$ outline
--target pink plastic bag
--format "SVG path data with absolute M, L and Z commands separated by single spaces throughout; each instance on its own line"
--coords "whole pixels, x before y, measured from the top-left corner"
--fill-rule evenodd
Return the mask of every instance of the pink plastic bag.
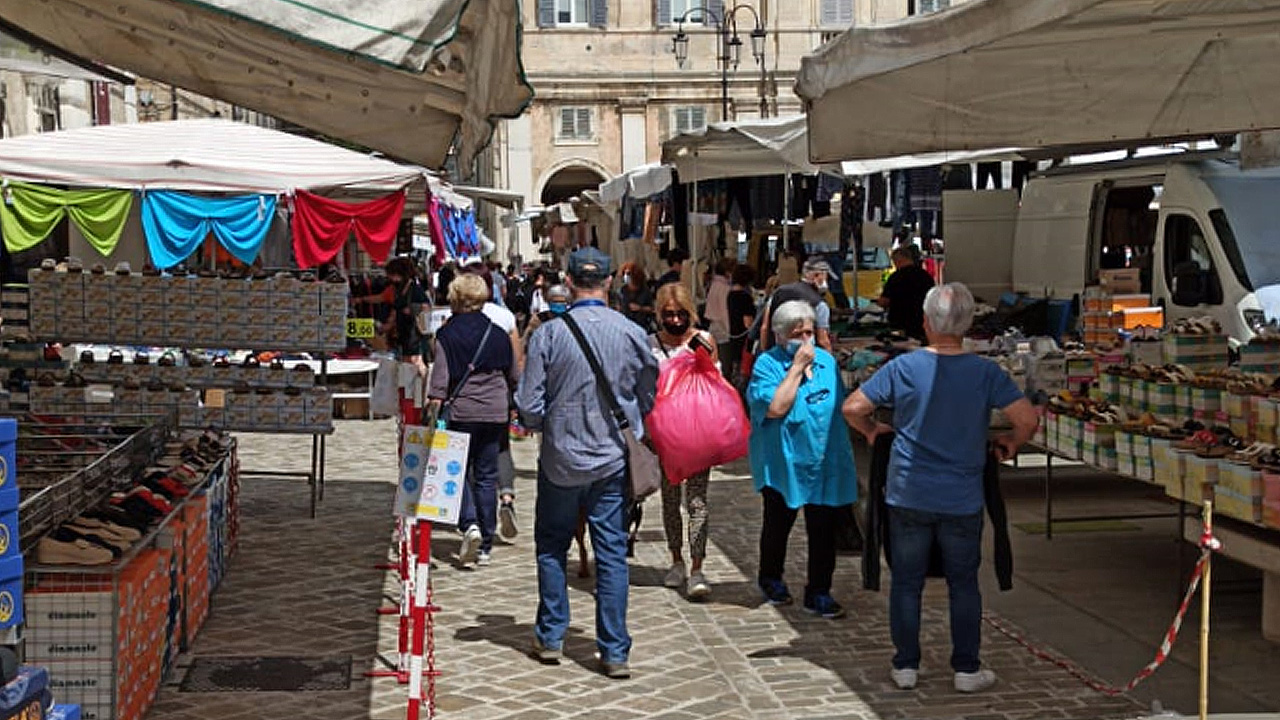
M 738 392 L 722 376 L 705 350 L 677 355 L 666 362 L 660 374 L 655 405 L 644 424 L 671 484 L 679 484 L 692 475 L 746 456 L 749 449 L 750 425 Z

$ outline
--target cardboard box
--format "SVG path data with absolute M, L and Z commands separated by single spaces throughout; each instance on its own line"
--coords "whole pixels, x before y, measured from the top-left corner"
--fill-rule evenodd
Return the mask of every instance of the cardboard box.
M 1134 294 L 1141 292 L 1141 283 L 1138 268 L 1126 268 L 1124 269 L 1103 270 L 1099 271 L 1099 283 L 1103 290 L 1113 295 Z

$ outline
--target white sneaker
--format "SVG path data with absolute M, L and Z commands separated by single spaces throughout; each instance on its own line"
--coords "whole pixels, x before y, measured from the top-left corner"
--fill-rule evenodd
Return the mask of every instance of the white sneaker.
M 711 588 L 704 575 L 701 571 L 695 571 L 689 576 L 686 588 L 686 594 L 689 600 L 698 600 L 706 598 L 711 592 Z
M 491 556 L 489 552 L 480 551 L 477 556 L 476 565 L 479 567 L 488 567 L 491 563 Z
M 686 570 L 684 562 L 676 562 L 670 568 L 666 574 L 663 582 L 665 587 L 676 589 L 680 588 L 685 585 L 686 577 Z
M 475 564 L 478 559 L 479 548 L 482 538 L 481 532 L 477 525 L 472 524 L 466 529 L 462 541 L 459 552 L 459 561 L 464 566 L 470 566 Z
M 904 669 L 891 668 L 891 674 L 892 680 L 899 689 L 904 690 L 909 690 L 916 687 L 918 680 L 918 670 L 913 668 L 902 668 Z
M 954 686 L 956 691 L 964 693 L 976 693 L 991 688 L 997 681 L 997 675 L 991 669 L 982 669 L 972 673 L 966 673 L 956 672 L 954 678 Z

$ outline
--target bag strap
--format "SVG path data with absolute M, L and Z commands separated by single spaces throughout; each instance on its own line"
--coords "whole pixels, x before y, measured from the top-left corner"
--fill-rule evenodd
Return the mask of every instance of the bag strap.
M 564 321 L 584 354 L 594 374 L 599 388 L 604 397 L 609 409 L 620 429 L 625 431 L 630 427 L 630 423 L 621 407 L 603 370 L 598 359 L 588 343 L 580 327 L 569 311 L 557 316 Z
M 490 321 L 485 329 L 478 346 L 473 356 L 461 378 L 450 393 L 442 405 L 442 410 L 450 406 L 457 398 L 463 387 L 469 379 L 477 364 L 483 351 L 494 324 Z

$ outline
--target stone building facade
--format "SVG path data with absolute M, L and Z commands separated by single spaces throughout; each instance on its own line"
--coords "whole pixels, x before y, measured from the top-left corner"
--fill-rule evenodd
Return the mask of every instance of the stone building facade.
M 525 70 L 536 91 L 534 102 L 522 117 L 504 122 L 494 137 L 493 180 L 499 186 L 524 194 L 527 208 L 559 202 L 624 171 L 660 159 L 662 142 L 678 133 L 724 119 L 716 19 L 728 15 L 742 43 L 739 67 L 728 70 L 728 120 L 793 115 L 803 111 L 792 89 L 802 57 L 851 25 L 879 23 L 944 8 L 949 0 L 708 0 L 537 0 L 524 3 L 523 55 Z M 499 250 L 505 256 L 536 257 L 534 239 L 525 225 L 518 243 Z M 753 61 L 750 38 L 758 18 L 765 35 L 763 67 Z M 686 63 L 678 65 L 672 46 L 678 25 L 689 37 Z

